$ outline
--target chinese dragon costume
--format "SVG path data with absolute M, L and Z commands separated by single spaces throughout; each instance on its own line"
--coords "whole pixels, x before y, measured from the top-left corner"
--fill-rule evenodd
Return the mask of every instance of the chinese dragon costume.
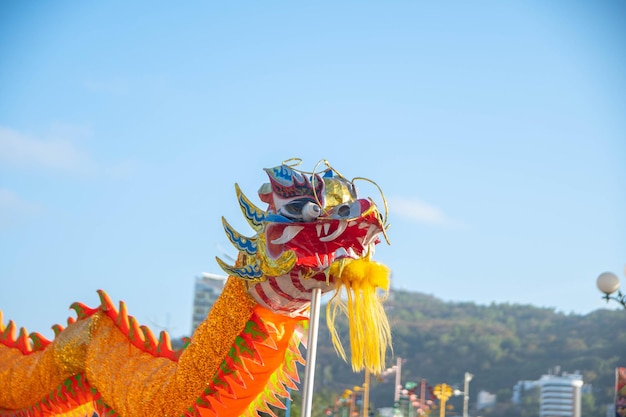
M 365 178 L 346 179 L 325 161 L 323 170 L 309 173 L 296 169 L 300 161 L 294 158 L 266 171 L 270 180 L 259 188 L 259 199 L 269 205 L 266 211 L 259 209 L 235 186 L 238 201 L 245 218 L 256 233 L 253 237 L 244 237 L 223 220 L 224 231 L 239 254 L 233 266 L 216 259 L 229 277 L 221 294 L 204 321 L 181 350 L 173 350 L 167 333 L 162 331 L 159 338 L 129 314 L 123 301 L 117 309 L 104 291 L 98 290 L 101 304 L 93 309 L 79 302 L 72 305 L 77 318 L 69 317 L 67 326 L 55 325 L 53 341 L 22 328 L 18 330 L 12 320 L 5 325 L 0 311 L 0 417 L 17 416 L 135 417 L 158 416 L 255 416 L 259 411 L 275 415 L 270 406 L 283 408 L 290 389 L 297 389 L 298 378 L 296 363 L 305 363 L 298 346 L 305 343 L 313 288 L 321 288 L 321 293 L 334 292 L 327 306 L 327 319 L 336 351 L 347 359 L 334 323 L 338 313 L 347 315 L 349 327 L 352 369 L 356 371 L 366 369 L 377 375 L 383 371 L 387 347 L 391 347 L 391 333 L 382 305 L 389 286 L 389 269 L 371 259 L 375 248 L 386 231 L 386 202 L 384 217 L 371 199 L 358 198 L 354 181 Z

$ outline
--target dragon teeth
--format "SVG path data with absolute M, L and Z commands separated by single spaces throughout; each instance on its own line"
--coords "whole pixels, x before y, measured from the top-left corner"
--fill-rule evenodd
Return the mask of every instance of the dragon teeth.
M 324 269 L 328 268 L 329 264 L 329 256 L 326 254 L 323 255 L 323 259 L 321 259 L 318 253 L 315 253 L 318 264 L 319 269 L 320 268 L 324 268 Z
M 322 242 L 327 242 L 335 240 L 338 237 L 345 231 L 349 224 L 345 221 L 340 221 L 337 228 L 334 232 L 329 235 L 322 237 L 318 239 Z
M 304 227 L 302 226 L 286 226 L 283 231 L 282 235 L 279 237 L 271 241 L 272 244 L 283 244 L 288 242 L 292 240 Z

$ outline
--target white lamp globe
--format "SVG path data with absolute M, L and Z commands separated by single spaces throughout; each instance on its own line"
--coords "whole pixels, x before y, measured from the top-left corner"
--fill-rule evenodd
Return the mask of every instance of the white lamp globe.
M 604 272 L 598 276 L 596 284 L 599 290 L 604 293 L 608 295 L 613 293 L 618 290 L 620 284 L 619 279 L 614 273 L 608 272 Z

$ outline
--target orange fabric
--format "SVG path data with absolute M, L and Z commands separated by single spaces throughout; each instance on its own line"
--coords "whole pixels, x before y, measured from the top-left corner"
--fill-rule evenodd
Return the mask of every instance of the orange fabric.
M 202 416 L 214 416 L 216 412 L 220 417 L 235 417 L 241 415 L 259 394 L 263 392 L 271 376 L 285 362 L 285 355 L 296 326 L 303 318 L 292 318 L 276 314 L 262 307 L 257 305 L 254 310 L 262 319 L 270 332 L 270 336 L 276 345 L 276 349 L 264 344 L 257 344 L 256 348 L 264 363 L 260 364 L 245 360 L 245 366 L 254 377 L 250 376 L 245 370 L 241 369 L 240 376 L 245 385 L 244 387 L 232 381 L 233 398 L 222 393 L 221 398 L 221 404 L 211 397 L 211 402 L 215 410 L 200 409 Z

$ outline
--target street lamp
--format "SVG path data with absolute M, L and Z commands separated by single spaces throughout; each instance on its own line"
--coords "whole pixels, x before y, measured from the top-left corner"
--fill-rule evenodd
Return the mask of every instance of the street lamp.
M 619 279 L 614 273 L 610 272 L 604 272 L 598 276 L 596 284 L 599 290 L 604 294 L 604 298 L 607 302 L 610 300 L 614 300 L 621 304 L 626 309 L 626 294 L 622 294 L 619 288 L 620 284 Z M 616 291 L 617 295 L 613 295 Z M 625 268 L 625 275 L 626 273 L 626 266 Z
M 440 417 L 445 417 L 445 412 L 446 402 L 450 397 L 453 393 L 452 388 L 448 385 L 444 383 L 434 386 L 433 392 L 436 398 L 440 400 Z
M 402 358 L 398 356 L 397 360 L 396 365 L 392 366 L 393 367 L 388 368 L 380 374 L 379 379 L 380 381 L 395 372 L 395 378 L 394 399 L 394 403 L 399 401 L 400 396 L 400 392 L 402 388 L 401 383 L 401 378 Z
M 454 390 L 454 394 L 455 396 L 463 394 L 464 395 L 463 402 L 463 417 L 468 417 L 468 412 L 469 390 L 469 382 L 472 380 L 473 376 L 470 372 L 465 372 L 464 379 L 464 389 L 465 390 L 461 391 L 457 389 Z

